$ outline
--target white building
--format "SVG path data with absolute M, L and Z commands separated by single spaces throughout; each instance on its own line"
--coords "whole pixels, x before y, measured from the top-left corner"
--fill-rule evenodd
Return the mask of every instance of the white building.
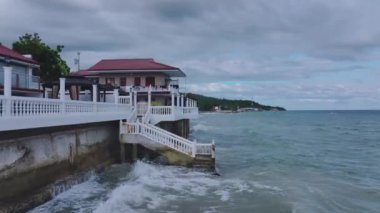
M 23 96 L 41 96 L 42 92 L 40 88 L 40 80 L 38 76 L 32 76 L 33 69 L 38 69 L 39 67 L 38 63 L 31 58 L 31 57 L 27 55 L 23 55 L 0 44 L 0 94 L 4 94 L 4 89 L 5 81 L 4 77 L 7 73 L 11 73 L 11 78 L 10 78 L 12 90 L 12 95 Z

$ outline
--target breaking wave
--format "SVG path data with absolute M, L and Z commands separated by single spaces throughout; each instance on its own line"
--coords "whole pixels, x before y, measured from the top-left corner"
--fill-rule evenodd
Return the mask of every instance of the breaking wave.
M 142 212 L 153 211 L 157 209 L 168 211 L 179 211 L 178 202 L 201 200 L 205 199 L 226 202 L 236 198 L 236 193 L 254 193 L 255 183 L 245 182 L 237 179 L 225 180 L 209 173 L 205 173 L 191 169 L 171 166 L 154 165 L 139 161 L 135 163 L 131 171 L 128 175 L 128 180 L 120 185 L 110 192 L 106 200 L 99 205 L 95 211 L 99 213 L 108 212 Z
M 210 130 L 210 127 L 204 124 L 203 124 L 200 123 L 195 125 L 191 128 L 195 131 L 206 131 Z

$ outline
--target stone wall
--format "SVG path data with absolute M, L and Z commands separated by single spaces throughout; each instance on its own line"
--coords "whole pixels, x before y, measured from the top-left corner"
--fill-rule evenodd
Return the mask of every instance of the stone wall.
M 119 121 L 115 122 L 108 122 L 80 125 L 32 129 L 17 131 L 0 132 L 0 212 L 5 211 L 23 211 L 46 201 L 51 197 L 46 187 L 58 180 L 76 173 L 91 170 L 108 165 L 117 161 L 119 156 L 119 145 L 118 141 L 119 133 Z

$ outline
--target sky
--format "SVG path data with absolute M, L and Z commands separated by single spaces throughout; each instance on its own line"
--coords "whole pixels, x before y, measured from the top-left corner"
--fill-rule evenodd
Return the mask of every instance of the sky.
M 157 61 L 181 68 L 188 75 L 182 82 L 188 91 L 216 97 L 254 100 L 263 104 L 281 106 L 291 110 L 360 109 L 380 109 L 380 0 L 140 0 L 136 1 L 122 0 L 0 0 L 0 42 L 9 47 L 20 36 L 26 33 L 38 33 L 45 43 L 51 46 L 65 45 L 62 56 L 74 72 L 77 68 L 74 63 L 78 50 L 81 54 L 81 68 L 86 69 L 102 59 L 123 58 L 153 58 Z

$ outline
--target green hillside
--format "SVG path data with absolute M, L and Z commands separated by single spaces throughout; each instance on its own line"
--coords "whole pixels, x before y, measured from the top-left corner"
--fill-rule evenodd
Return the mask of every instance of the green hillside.
M 223 99 L 211 97 L 204 96 L 198 94 L 188 93 L 187 96 L 188 97 L 197 101 L 198 102 L 198 106 L 200 111 L 211 111 L 213 110 L 215 106 L 220 106 L 222 110 L 232 110 L 234 111 L 240 108 L 256 108 L 260 111 L 284 111 L 287 109 L 280 107 L 275 106 L 277 107 L 272 106 L 262 105 L 256 102 L 248 100 L 237 100 Z

